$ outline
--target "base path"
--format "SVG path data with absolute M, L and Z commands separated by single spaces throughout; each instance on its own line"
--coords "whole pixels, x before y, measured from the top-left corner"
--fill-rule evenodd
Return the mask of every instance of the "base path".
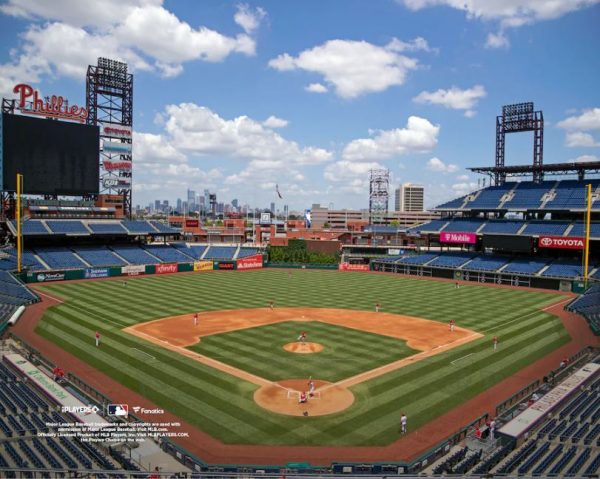
M 175 442 L 208 463 L 219 464 L 284 464 L 300 460 L 316 465 L 330 466 L 333 461 L 363 462 L 402 461 L 412 461 L 477 417 L 486 412 L 493 413 L 498 402 L 510 396 L 534 380 L 539 379 L 557 366 L 564 357 L 575 353 L 585 346 L 600 346 L 600 338 L 593 336 L 584 319 L 572 313 L 566 312 L 561 304 L 545 309 L 550 313 L 559 316 L 572 337 L 570 342 L 479 395 L 444 414 L 417 430 L 411 431 L 409 422 L 409 433 L 391 445 L 380 447 L 331 447 L 295 446 L 226 445 L 166 411 L 162 419 L 167 422 L 181 421 L 183 430 L 190 432 L 189 438 L 176 438 Z M 10 329 L 55 364 L 68 365 L 68 371 L 84 378 L 90 386 L 99 390 L 116 403 L 137 404 L 145 408 L 151 409 L 160 407 L 47 340 L 35 334 L 35 326 L 49 307 L 59 302 L 42 294 L 42 302 L 27 307 L 19 322 Z M 140 414 L 145 419 L 151 423 L 156 417 Z M 187 324 L 193 324 L 190 314 Z M 557 300 L 566 298 L 557 294 Z M 200 314 L 200 328 L 203 315 Z M 493 288 L 497 285 L 484 285 Z M 216 274 L 232 274 L 226 272 Z
M 292 353 L 305 354 L 309 354 L 321 352 L 323 349 L 323 345 L 313 342 L 291 342 L 293 343 L 288 343 L 283 346 L 284 350 Z

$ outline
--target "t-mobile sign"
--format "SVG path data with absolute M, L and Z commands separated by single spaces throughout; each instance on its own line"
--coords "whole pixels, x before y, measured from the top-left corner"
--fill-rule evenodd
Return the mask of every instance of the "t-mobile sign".
M 472 244 L 476 243 L 476 233 L 452 232 L 441 232 L 440 235 L 440 243 L 453 243 Z

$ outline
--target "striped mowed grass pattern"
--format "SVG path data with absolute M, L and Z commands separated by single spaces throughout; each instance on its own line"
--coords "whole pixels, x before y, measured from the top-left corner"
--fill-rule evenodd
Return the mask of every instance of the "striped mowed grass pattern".
M 286 321 L 284 322 L 203 337 L 201 342 L 188 348 L 199 353 L 273 381 L 313 377 L 317 379 L 335 382 L 420 352 L 407 346 L 405 341 L 393 338 L 329 324 L 318 321 L 302 322 Z M 307 331 L 309 341 L 316 341 L 324 346 L 323 351 L 315 354 L 297 354 L 283 350 L 283 345 L 296 340 L 301 331 Z
M 465 285 L 456 291 L 451 283 L 374 274 L 320 271 L 264 271 L 223 272 L 141 277 L 127 280 L 127 287 L 120 281 L 101 281 L 44 285 L 41 291 L 64 299 L 65 303 L 49 309 L 38 326 L 37 332 L 152 401 L 226 443 L 250 444 L 329 445 L 385 445 L 399 438 L 398 423 L 401 412 L 407 412 L 410 429 L 415 429 L 509 376 L 567 342 L 569 338 L 559 319 L 540 310 L 562 298 L 554 294 L 523 290 L 495 289 L 477 285 Z M 445 322 L 453 318 L 459 325 L 485 334 L 483 338 L 352 387 L 356 402 L 346 411 L 318 418 L 281 416 L 264 410 L 253 402 L 256 386 L 121 331 L 125 327 L 145 321 L 197 311 L 265 307 L 272 298 L 277 306 L 342 308 L 372 311 L 378 301 L 385 312 L 404 314 Z M 92 346 L 95 330 L 102 331 L 103 343 L 99 349 Z M 492 353 L 491 339 L 496 334 L 500 341 L 498 352 Z

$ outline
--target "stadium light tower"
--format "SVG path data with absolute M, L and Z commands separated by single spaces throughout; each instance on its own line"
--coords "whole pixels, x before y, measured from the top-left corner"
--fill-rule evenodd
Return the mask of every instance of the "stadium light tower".
M 384 215 L 388 212 L 389 194 L 389 188 L 390 174 L 388 169 L 373 169 L 369 171 L 369 181 L 370 185 L 369 190 L 369 220 L 372 225 L 377 221 L 382 222 Z

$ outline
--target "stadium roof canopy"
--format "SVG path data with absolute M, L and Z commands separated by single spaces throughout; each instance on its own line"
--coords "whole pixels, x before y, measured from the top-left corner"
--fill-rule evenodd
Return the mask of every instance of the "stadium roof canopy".
M 485 174 L 504 173 L 511 176 L 530 176 L 536 173 L 541 172 L 549 174 L 561 175 L 566 174 L 576 174 L 583 180 L 585 173 L 600 173 L 600 161 L 593 161 L 591 162 L 573 162 L 559 163 L 540 165 L 526 165 L 504 166 L 498 167 L 494 166 L 488 167 L 473 167 L 467 168 L 472 172 Z

